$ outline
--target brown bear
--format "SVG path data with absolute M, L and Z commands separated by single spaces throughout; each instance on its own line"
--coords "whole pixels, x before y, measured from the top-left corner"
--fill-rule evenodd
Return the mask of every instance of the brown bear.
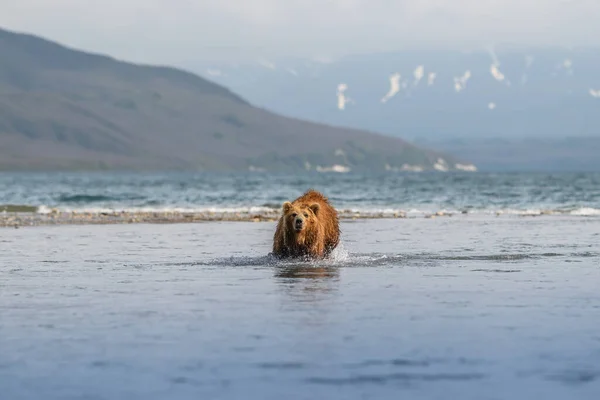
M 273 254 L 279 258 L 290 257 L 326 258 L 336 248 L 339 242 L 340 231 L 337 211 L 331 206 L 327 198 L 320 193 L 311 189 L 292 202 L 286 201 L 282 208 L 283 213 L 278 222 L 274 237 Z

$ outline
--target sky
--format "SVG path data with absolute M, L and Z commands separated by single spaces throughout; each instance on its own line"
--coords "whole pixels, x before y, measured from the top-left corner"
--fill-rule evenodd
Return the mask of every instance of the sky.
M 600 0 L 274 0 L 0 0 L 0 27 L 21 32 L 34 33 L 75 48 L 107 54 L 130 61 L 165 64 L 188 65 L 198 61 L 290 56 L 330 59 L 350 54 L 400 50 L 404 48 L 447 47 L 470 49 L 498 44 L 584 46 L 600 46 Z

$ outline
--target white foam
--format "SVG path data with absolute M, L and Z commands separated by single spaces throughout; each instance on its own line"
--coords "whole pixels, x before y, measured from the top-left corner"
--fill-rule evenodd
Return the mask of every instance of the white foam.
M 325 167 L 317 166 L 316 169 L 319 172 L 332 172 L 343 173 L 347 173 L 351 171 L 350 167 L 349 167 L 342 165 L 336 164 L 330 167 Z
M 420 172 L 422 172 L 424 171 L 424 167 L 417 165 L 403 164 L 401 168 L 401 171 Z
M 448 209 L 441 206 L 437 208 L 434 204 L 427 206 L 407 207 L 373 206 L 358 207 L 336 206 L 341 216 L 350 217 L 396 217 L 400 216 L 415 217 L 423 217 L 431 215 L 436 215 L 440 216 L 454 214 L 512 216 L 540 216 L 545 215 L 600 216 L 600 208 L 582 207 L 575 209 L 527 208 L 522 209 L 514 208 L 490 208 L 470 209 L 466 211 L 459 209 Z M 38 214 L 50 214 L 55 210 L 66 213 L 91 214 L 147 213 L 182 214 L 186 213 L 216 215 L 233 215 L 237 214 L 241 216 L 262 215 L 278 216 L 281 210 L 279 205 L 270 206 L 190 206 L 168 207 L 93 207 L 71 208 L 60 207 L 52 208 L 45 206 L 38 207 Z
M 600 216 L 600 209 L 585 207 L 574 210 L 573 209 L 570 213 L 571 215 L 580 216 Z
M 38 207 L 36 212 L 39 214 L 50 214 L 52 210 L 48 207 L 44 205 L 42 205 Z
M 472 172 L 476 172 L 478 170 L 476 166 L 473 164 L 463 164 L 458 163 L 454 165 L 457 170 Z
M 424 167 L 417 165 L 404 164 L 400 167 L 391 166 L 390 164 L 386 164 L 385 167 L 386 171 L 401 172 L 399 171 L 418 172 L 422 172 L 424 171 Z
M 92 214 L 109 213 L 203 213 L 226 214 L 248 214 L 271 213 L 279 210 L 271 207 L 259 206 L 220 207 L 214 206 L 209 206 L 187 207 L 183 206 L 177 207 L 145 207 L 83 207 L 79 208 L 65 207 L 58 207 L 57 209 L 62 212 L 73 213 L 88 213 Z
M 450 169 L 449 168 L 447 162 L 443 159 L 442 158 L 438 158 L 438 159 L 434 165 L 433 168 L 439 171 L 446 172 Z
M 343 242 L 340 242 L 337 247 L 333 250 L 330 256 L 331 260 L 335 262 L 343 262 L 348 260 L 349 256 L 349 252 L 345 248 Z

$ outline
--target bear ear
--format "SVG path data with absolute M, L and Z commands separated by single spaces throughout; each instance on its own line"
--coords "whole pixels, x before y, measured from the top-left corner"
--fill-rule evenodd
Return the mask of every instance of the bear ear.
M 320 209 L 320 205 L 318 203 L 314 203 L 310 205 L 310 209 L 312 210 L 315 215 L 317 215 Z
M 284 203 L 283 204 L 283 210 L 284 214 L 287 214 L 292 208 L 293 207 L 291 202 L 287 201 Z

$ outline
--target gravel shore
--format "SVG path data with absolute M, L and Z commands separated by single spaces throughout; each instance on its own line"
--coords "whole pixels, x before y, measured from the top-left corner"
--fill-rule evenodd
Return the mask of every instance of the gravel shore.
M 265 211 L 258 213 L 230 212 L 180 212 L 176 211 L 162 212 L 100 212 L 96 213 L 88 212 L 65 212 L 57 210 L 52 210 L 48 213 L 18 212 L 0 212 L 0 227 L 16 227 L 54 225 L 76 225 L 111 224 L 152 223 L 156 224 L 206 222 L 211 221 L 236 221 L 259 222 L 275 222 L 280 214 L 279 210 Z M 339 211 L 340 219 L 406 218 L 405 214 L 401 213 L 389 214 L 374 214 L 364 215 L 350 211 Z

